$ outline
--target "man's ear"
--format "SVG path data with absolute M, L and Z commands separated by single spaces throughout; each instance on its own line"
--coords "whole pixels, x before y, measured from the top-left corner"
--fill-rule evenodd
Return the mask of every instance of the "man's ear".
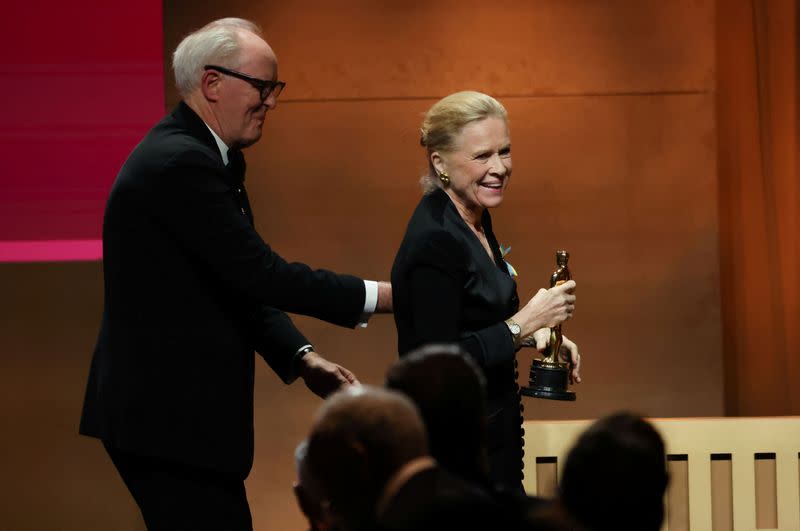
M 204 70 L 200 83 L 200 88 L 206 100 L 213 102 L 219 101 L 222 81 L 221 75 L 217 72 L 213 70 Z
M 435 151 L 430 154 L 430 161 L 434 169 L 439 173 L 446 173 L 446 163 L 442 155 L 437 151 Z

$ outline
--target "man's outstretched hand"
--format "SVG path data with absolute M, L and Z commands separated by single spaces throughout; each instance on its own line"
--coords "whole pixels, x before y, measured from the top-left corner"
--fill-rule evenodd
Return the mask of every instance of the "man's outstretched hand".
M 353 373 L 347 369 L 337 364 L 323 358 L 315 352 L 311 351 L 304 355 L 301 361 L 300 374 L 309 390 L 320 397 L 325 398 L 330 394 L 342 388 L 352 385 L 361 385 Z

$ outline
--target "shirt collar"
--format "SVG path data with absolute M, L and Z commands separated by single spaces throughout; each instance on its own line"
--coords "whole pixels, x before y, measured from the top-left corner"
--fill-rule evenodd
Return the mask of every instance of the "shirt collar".
M 222 160 L 224 165 L 227 166 L 229 161 L 228 158 L 228 154 L 229 148 L 215 132 L 210 126 L 204 122 L 204 123 L 211 133 L 217 145 L 221 155 Z

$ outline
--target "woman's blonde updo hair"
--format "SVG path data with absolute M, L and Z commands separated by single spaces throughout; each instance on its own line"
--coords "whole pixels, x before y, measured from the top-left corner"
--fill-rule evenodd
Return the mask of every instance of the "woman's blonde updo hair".
M 501 103 L 491 96 L 475 91 L 463 91 L 449 95 L 435 103 L 427 112 L 422 122 L 420 144 L 427 149 L 428 165 L 428 173 L 422 176 L 420 182 L 425 194 L 443 186 L 430 159 L 430 155 L 436 151 L 445 152 L 452 151 L 455 147 L 455 139 L 464 127 L 471 122 L 482 120 L 489 117 L 496 117 L 507 121 L 507 112 Z

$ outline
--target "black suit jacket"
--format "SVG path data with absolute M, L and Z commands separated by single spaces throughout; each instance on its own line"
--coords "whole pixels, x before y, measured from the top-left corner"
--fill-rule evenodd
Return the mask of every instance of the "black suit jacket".
M 515 372 L 516 364 L 513 341 L 504 320 L 516 313 L 519 303 L 515 282 L 509 274 L 493 232 L 488 210 L 484 211 L 482 225 L 494 255 L 490 258 L 477 238 L 463 220 L 447 194 L 441 189 L 424 196 L 412 216 L 392 268 L 393 305 L 400 355 L 429 342 L 458 342 L 482 368 L 487 380 L 488 443 L 492 479 L 510 488 L 520 488 L 521 452 L 522 442 L 520 404 Z
M 285 381 L 292 380 L 291 361 L 298 348 L 308 342 L 281 310 L 309 315 L 341 326 L 354 327 L 364 309 L 365 291 L 362 279 L 287 262 L 270 249 L 254 229 L 241 176 L 223 165 L 218 147 L 204 122 L 184 103 L 154 127 L 129 156 L 116 178 L 106 208 L 103 231 L 104 269 L 104 311 L 85 396 L 80 431 L 120 449 L 147 456 L 156 456 L 245 476 L 251 467 L 253 454 L 253 414 L 254 350 L 258 351 Z

